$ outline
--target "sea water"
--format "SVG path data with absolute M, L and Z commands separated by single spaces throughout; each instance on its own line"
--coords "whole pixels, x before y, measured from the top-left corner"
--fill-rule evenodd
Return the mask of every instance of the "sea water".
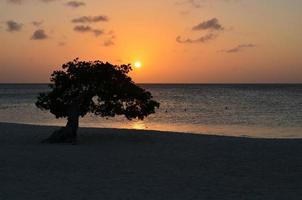
M 80 120 L 80 127 L 126 128 L 169 131 L 203 134 L 268 138 L 302 138 L 302 84 L 141 84 L 141 86 L 151 92 L 155 100 L 160 101 L 160 107 L 155 114 L 151 115 L 143 121 L 135 120 L 129 121 L 121 116 L 107 119 L 89 114 Z M 53 115 L 46 111 L 42 111 L 35 107 L 35 102 L 39 93 L 49 91 L 48 84 L 0 84 L 0 122 L 25 123 L 29 124 L 52 125 L 64 125 L 67 119 L 56 119 Z

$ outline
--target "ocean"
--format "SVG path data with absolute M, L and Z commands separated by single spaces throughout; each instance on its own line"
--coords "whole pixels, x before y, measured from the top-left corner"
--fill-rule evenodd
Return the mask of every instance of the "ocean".
M 151 115 L 143 121 L 134 120 L 130 122 L 121 116 L 113 118 L 106 119 L 89 114 L 80 120 L 80 127 L 126 128 L 169 131 L 202 134 L 264 138 L 302 138 L 302 84 L 141 84 L 141 86 L 151 92 L 155 100 L 159 101 L 161 105 L 155 114 Z M 51 114 L 46 111 L 42 111 L 34 106 L 38 93 L 48 91 L 48 84 L 0 84 L 0 122 L 20 123 L 46 125 L 65 125 L 67 119 L 57 119 Z

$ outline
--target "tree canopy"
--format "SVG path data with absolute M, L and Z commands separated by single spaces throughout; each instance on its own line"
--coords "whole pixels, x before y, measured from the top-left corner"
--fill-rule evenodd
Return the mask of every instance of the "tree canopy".
M 107 62 L 105 63 L 101 61 L 82 61 L 76 59 L 61 66 L 63 70 L 54 71 L 51 77 L 50 92 L 40 94 L 36 103 L 37 107 L 43 110 L 48 110 L 58 118 L 64 117 L 68 117 L 70 107 L 75 106 L 80 116 L 85 116 L 88 112 L 105 117 L 113 117 L 116 115 L 123 115 L 130 120 L 136 118 L 143 119 L 150 114 L 154 113 L 156 107 L 159 108 L 159 103 L 153 100 L 151 93 L 135 84 L 127 74 L 132 70 L 130 65 L 113 65 Z

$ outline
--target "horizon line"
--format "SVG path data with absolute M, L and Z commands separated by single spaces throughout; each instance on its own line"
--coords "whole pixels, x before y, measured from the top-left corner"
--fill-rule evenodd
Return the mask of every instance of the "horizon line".
M 184 84 L 191 85 L 228 85 L 226 84 L 233 85 L 255 85 L 260 84 L 267 85 L 280 84 L 287 85 L 302 84 L 302 82 L 234 82 L 236 83 L 230 82 L 220 82 L 222 83 L 216 82 L 207 82 L 209 83 L 203 82 L 181 82 L 175 83 L 171 82 L 163 83 L 157 82 L 159 83 L 153 82 L 143 82 L 139 83 L 135 83 L 137 84 L 141 84 L 166 85 L 186 85 Z M 4 85 L 4 84 L 8 85 L 12 84 L 19 85 L 23 84 L 24 86 L 25 84 L 32 85 L 39 85 L 52 84 L 49 82 L 39 82 L 35 83 L 27 82 L 11 82 L 7 83 L 3 82 L 0 82 L 0 84 Z

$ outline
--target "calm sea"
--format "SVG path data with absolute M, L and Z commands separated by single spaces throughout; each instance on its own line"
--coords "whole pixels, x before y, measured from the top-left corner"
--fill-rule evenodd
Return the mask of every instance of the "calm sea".
M 80 126 L 85 127 L 92 127 L 127 128 L 170 131 L 198 133 L 221 135 L 254 137 L 269 138 L 302 138 L 302 84 L 288 85 L 283 84 L 259 85 L 234 85 L 230 84 L 220 85 L 194 84 L 145 84 L 140 85 L 151 92 L 156 100 L 161 103 L 161 107 L 157 110 L 156 114 L 152 115 L 143 121 L 128 121 L 122 117 L 118 117 L 110 119 L 105 119 L 91 115 L 81 119 Z M 35 107 L 34 103 L 39 92 L 44 92 L 48 90 L 47 84 L 0 84 L 0 122 L 12 122 L 33 124 L 54 125 L 65 125 L 65 119 L 55 119 L 55 117 L 47 112 L 41 111 Z

